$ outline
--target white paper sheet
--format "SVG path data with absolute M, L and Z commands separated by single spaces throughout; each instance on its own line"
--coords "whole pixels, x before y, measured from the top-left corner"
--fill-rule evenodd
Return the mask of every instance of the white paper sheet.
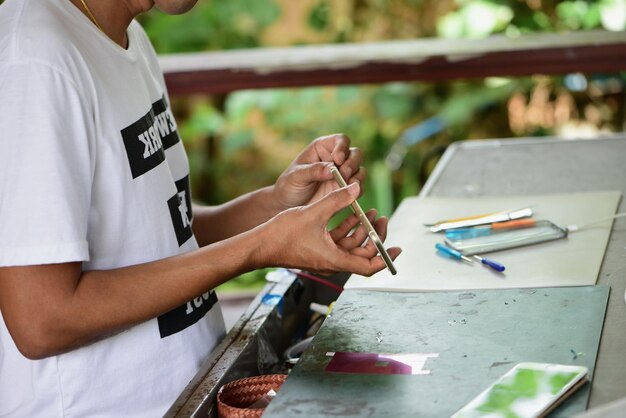
M 404 250 L 394 263 L 398 271 L 396 277 L 384 270 L 369 278 L 353 275 L 346 284 L 345 289 L 364 289 L 398 291 L 420 291 L 541 287 L 595 285 L 613 222 L 612 220 L 569 234 L 569 238 L 482 255 L 504 265 L 507 271 L 498 273 L 476 261 L 472 265 L 442 256 L 435 250 L 435 243 L 443 241 L 443 234 L 430 232 L 423 224 L 441 220 L 501 211 L 532 207 L 534 212 L 533 219 L 548 219 L 560 226 L 581 225 L 615 214 L 622 194 L 614 191 L 567 194 L 465 199 L 455 198 L 408 198 L 404 200 L 390 220 L 388 235 L 385 247 L 399 246 Z

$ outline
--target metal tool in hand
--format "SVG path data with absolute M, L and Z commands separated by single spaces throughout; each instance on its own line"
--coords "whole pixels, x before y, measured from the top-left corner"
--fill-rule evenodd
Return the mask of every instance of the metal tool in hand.
M 383 242 L 370 222 L 365 213 L 356 200 L 351 205 L 353 211 L 358 217 L 361 224 L 366 230 L 371 241 L 373 242 L 382 258 L 387 268 L 391 273 L 392 275 L 396 275 L 397 271 L 389 255 L 384 247 Z M 340 187 L 346 187 L 347 185 L 337 168 L 333 166 L 330 169 Z

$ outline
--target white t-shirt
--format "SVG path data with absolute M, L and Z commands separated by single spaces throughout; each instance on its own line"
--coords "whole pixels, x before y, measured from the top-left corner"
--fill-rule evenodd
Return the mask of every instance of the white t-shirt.
M 44 264 L 81 261 L 84 270 L 116 268 L 156 260 L 197 249 L 197 243 L 191 230 L 191 205 L 188 162 L 169 107 L 164 83 L 155 53 L 141 27 L 134 21 L 128 29 L 129 47 L 125 50 L 106 37 L 68 0 L 6 0 L 0 7 L 0 266 Z M 0 416 L 86 417 L 109 416 L 161 416 L 181 392 L 225 331 L 221 311 L 213 291 L 168 313 L 112 337 L 68 353 L 35 361 L 28 360 L 17 351 L 4 322 L 0 319 Z

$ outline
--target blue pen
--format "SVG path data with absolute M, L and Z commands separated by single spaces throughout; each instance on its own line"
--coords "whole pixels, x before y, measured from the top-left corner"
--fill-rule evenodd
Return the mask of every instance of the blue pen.
M 484 258 L 477 255 L 473 256 L 483 264 L 499 272 L 503 272 L 506 268 L 501 264 Z
M 468 258 L 470 257 L 465 256 L 458 251 L 448 247 L 443 244 L 439 243 L 435 244 L 436 249 L 454 258 L 465 261 L 471 264 L 472 263 L 472 259 Z

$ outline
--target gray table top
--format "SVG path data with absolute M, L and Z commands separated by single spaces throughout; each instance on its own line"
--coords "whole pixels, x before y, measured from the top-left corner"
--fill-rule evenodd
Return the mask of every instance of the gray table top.
M 590 140 L 566 140 L 550 138 L 458 142 L 449 147 L 419 196 L 448 197 L 467 197 L 532 195 L 605 190 L 619 190 L 626 194 L 626 135 Z M 450 383 L 424 387 L 419 381 L 396 379 L 383 376 L 335 375 L 323 372 L 324 351 L 339 344 L 337 351 L 375 351 L 369 345 L 375 339 L 365 334 L 371 327 L 360 327 L 356 325 L 381 323 L 393 317 L 409 330 L 406 334 L 391 327 L 385 345 L 387 352 L 406 352 L 410 329 L 428 333 L 431 329 L 401 318 L 411 318 L 409 305 L 394 302 L 382 303 L 384 298 L 429 298 L 428 294 L 412 293 L 403 295 L 373 292 L 356 295 L 359 291 L 349 291 L 341 295 L 337 303 L 339 323 L 333 320 L 324 326 L 294 371 L 294 379 L 288 379 L 284 387 L 268 409 L 269 416 L 292 416 L 299 411 L 305 416 L 349 415 L 360 416 L 379 416 L 381 410 L 374 401 L 384 401 L 390 416 L 401 410 L 413 411 L 418 400 L 415 391 L 437 392 L 448 388 Z M 626 362 L 623 355 L 626 342 L 626 304 L 624 300 L 626 285 L 626 218 L 615 221 L 597 283 L 611 287 L 595 368 L 589 403 L 590 407 L 601 405 L 626 396 Z M 582 303 L 569 305 L 572 317 L 580 314 L 575 326 L 590 329 L 593 317 L 598 325 L 604 310 L 586 313 Z M 393 387 L 406 396 L 385 398 L 372 391 L 372 384 Z M 430 411 L 448 412 L 453 409 L 451 405 L 444 406 L 431 402 Z M 549 313 L 544 315 L 546 328 L 558 317 Z M 597 342 L 597 338 L 580 337 L 578 344 Z M 562 355 L 560 344 L 569 344 L 566 338 L 557 339 L 558 355 Z M 497 376 L 482 376 L 480 388 Z M 549 356 L 551 351 L 538 348 L 536 356 Z M 360 315 L 367 316 L 369 311 L 371 321 L 359 322 Z M 541 296 L 548 296 L 554 289 L 545 288 Z M 448 297 L 461 299 L 460 294 L 450 293 Z M 381 305 L 386 305 L 387 314 L 381 315 Z M 568 338 L 577 336 L 577 331 L 569 331 Z M 534 352 L 531 344 L 523 353 Z M 512 357 L 516 347 L 514 343 L 510 348 Z M 440 314 L 444 316 L 451 313 L 444 309 Z M 350 312 L 350 304 L 359 311 Z M 362 301 L 368 302 L 371 306 L 362 306 Z M 618 211 L 625 210 L 623 201 Z M 413 352 L 425 352 L 423 347 Z M 350 401 L 363 398 L 361 403 Z M 546 361 L 560 361 L 550 357 Z M 319 384 L 328 380 L 328 385 Z M 520 292 L 512 288 L 509 292 Z
M 332 312 L 264 415 L 273 418 L 345 416 L 372 417 L 449 417 L 517 363 L 532 362 L 582 365 L 593 370 L 609 290 L 607 286 L 582 286 L 578 287 L 432 292 L 385 292 L 350 289 L 342 294 Z M 588 385 L 576 393 L 554 412 L 551 417 L 569 417 L 585 409 L 590 389 Z M 358 361 L 339 361 L 343 374 L 326 371 L 331 361 L 328 352 L 377 353 L 383 356 L 361 355 Z M 399 361 L 409 361 L 409 368 L 390 362 L 387 354 L 414 355 Z
M 619 135 L 607 138 L 578 140 L 566 140 L 551 138 L 475 141 L 465 141 L 454 144 L 447 150 L 421 192 L 419 196 L 452 197 L 504 196 L 579 192 L 601 190 L 619 190 L 626 195 L 626 136 Z M 626 219 L 616 219 L 598 278 L 598 284 L 610 285 L 611 291 L 596 366 L 589 407 L 601 405 L 626 396 L 626 305 L 625 301 L 626 279 Z M 626 205 L 623 199 L 617 212 L 626 211 Z

